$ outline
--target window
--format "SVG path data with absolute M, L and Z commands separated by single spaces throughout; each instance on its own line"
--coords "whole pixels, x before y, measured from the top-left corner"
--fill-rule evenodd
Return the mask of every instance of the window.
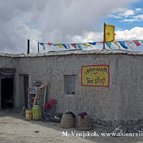
M 64 78 L 64 84 L 65 94 L 75 94 L 75 77 L 77 76 L 73 75 L 65 75 Z

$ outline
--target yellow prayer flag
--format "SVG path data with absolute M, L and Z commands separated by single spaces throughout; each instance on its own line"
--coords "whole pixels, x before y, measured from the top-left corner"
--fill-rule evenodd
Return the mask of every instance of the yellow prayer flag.
M 114 34 L 115 30 L 115 26 L 114 25 L 104 24 L 104 42 L 110 42 L 114 41 L 115 37 L 115 32 Z
M 59 43 L 60 44 L 56 44 L 56 46 L 60 46 L 58 47 L 63 48 L 65 47 L 63 45 Z
M 92 45 L 88 43 L 85 43 L 81 44 L 88 47 Z
M 114 44 L 120 49 L 121 48 L 118 42 L 117 41 L 113 41 Z

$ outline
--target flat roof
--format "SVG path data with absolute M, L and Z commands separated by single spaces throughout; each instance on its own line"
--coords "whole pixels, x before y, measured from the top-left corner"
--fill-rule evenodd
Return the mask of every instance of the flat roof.
M 117 54 L 124 55 L 130 55 L 139 56 L 143 56 L 143 52 L 138 51 L 134 51 L 120 50 L 110 50 L 105 49 L 101 50 L 87 50 L 89 51 L 85 50 L 72 50 L 56 51 L 51 51 L 47 53 L 41 53 L 25 54 L 21 53 L 23 54 L 16 54 L 2 53 L 1 52 L 0 57 L 13 57 L 17 58 L 28 57 L 42 57 L 57 56 L 61 56 L 76 55 L 113 55 Z

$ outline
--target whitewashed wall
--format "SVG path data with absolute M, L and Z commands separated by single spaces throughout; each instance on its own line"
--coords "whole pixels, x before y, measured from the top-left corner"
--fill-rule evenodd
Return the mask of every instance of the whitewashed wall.
M 14 64 L 16 67 L 16 93 L 15 97 L 16 101 L 16 107 L 21 107 L 23 103 L 23 97 L 22 82 L 20 74 L 29 74 L 30 78 L 30 85 L 33 81 L 40 80 L 49 84 L 49 89 L 48 94 L 49 98 L 56 98 L 58 102 L 57 107 L 57 112 L 64 112 L 68 110 L 73 112 L 76 114 L 83 111 L 87 112 L 93 119 L 99 118 L 105 120 L 118 120 L 116 121 L 124 120 L 139 119 L 143 117 L 143 63 L 143 55 L 124 54 L 120 53 L 112 54 L 99 54 L 95 53 L 91 54 L 86 53 L 84 54 L 54 55 L 26 57 L 18 57 L 14 58 L 15 62 Z M 110 83 L 109 87 L 87 87 L 81 86 L 81 67 L 84 65 L 92 65 L 94 64 L 106 64 L 110 66 Z M 76 75 L 76 94 L 72 96 L 66 96 L 64 93 L 64 75 L 72 75 Z M 11 59 L 8 65 L 11 66 Z M 1 63 L 0 66 L 4 66 Z

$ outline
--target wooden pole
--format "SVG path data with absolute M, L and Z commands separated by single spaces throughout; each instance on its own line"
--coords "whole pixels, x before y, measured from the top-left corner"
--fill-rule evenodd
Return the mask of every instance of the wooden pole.
M 46 85 L 44 90 L 44 94 L 43 107 L 43 115 L 45 110 L 44 108 L 46 101 L 47 90 L 47 86 Z
M 38 43 L 38 54 L 39 52 L 39 41 Z
M 105 49 L 105 30 L 106 24 L 104 22 L 104 27 L 103 40 L 103 49 Z
M 27 42 L 27 54 L 31 53 L 30 52 L 30 39 L 28 39 Z

